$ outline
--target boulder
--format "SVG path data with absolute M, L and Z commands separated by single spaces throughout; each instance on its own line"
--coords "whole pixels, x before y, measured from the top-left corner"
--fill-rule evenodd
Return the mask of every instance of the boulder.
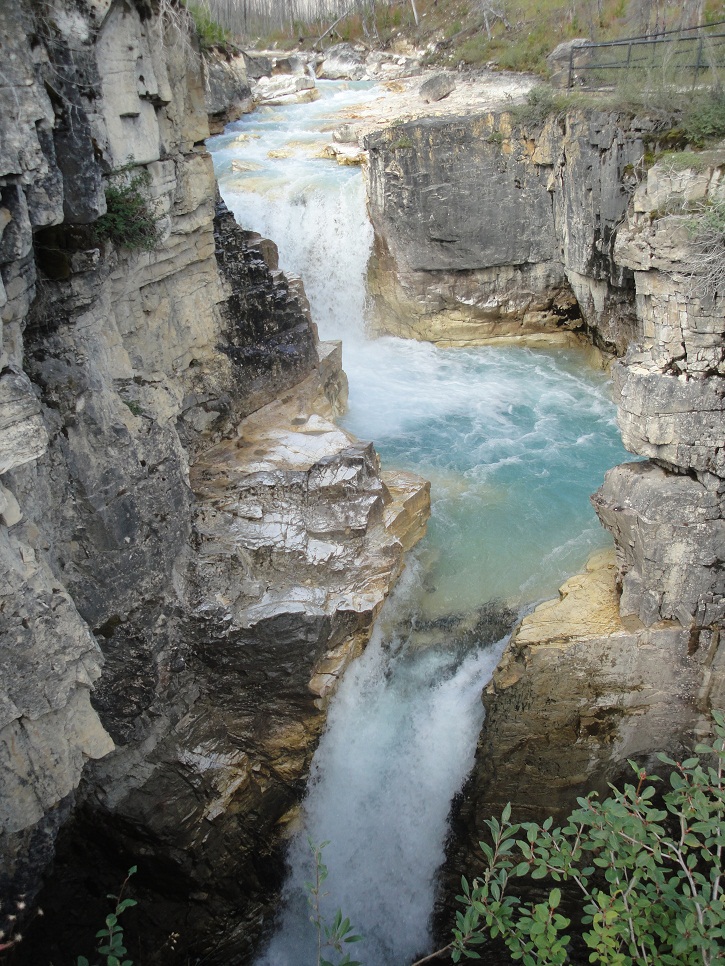
M 253 86 L 253 94 L 256 101 L 261 104 L 274 105 L 282 103 L 297 102 L 314 99 L 316 92 L 314 79 L 306 75 L 300 74 L 280 75 L 272 77 L 263 77 Z
M 452 75 L 444 73 L 440 73 L 434 75 L 426 80 L 421 86 L 419 92 L 420 97 L 427 103 L 442 100 L 454 91 L 456 87 L 456 82 Z
M 369 77 L 364 60 L 364 53 L 348 43 L 341 43 L 330 48 L 325 54 L 323 62 L 317 69 L 317 76 L 324 79 L 341 80 L 363 80 Z
M 273 64 L 271 59 L 267 55 L 257 52 L 249 52 L 245 51 L 243 54 L 248 78 L 253 80 L 257 80 L 263 77 L 272 75 L 273 70 Z
M 570 64 L 574 70 L 578 67 L 586 66 L 590 60 L 590 53 L 583 46 L 592 43 L 586 38 L 576 38 L 561 43 L 547 56 L 547 63 L 550 73 L 550 81 L 554 86 L 563 87 L 568 86 Z

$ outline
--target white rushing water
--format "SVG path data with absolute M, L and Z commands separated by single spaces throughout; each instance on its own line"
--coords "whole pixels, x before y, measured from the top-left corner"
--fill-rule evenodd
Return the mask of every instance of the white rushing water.
M 316 754 L 304 808 L 304 828 L 291 846 L 285 910 L 260 966 L 310 966 L 316 960 L 303 883 L 313 875 L 307 835 L 317 843 L 330 839 L 323 856 L 329 869 L 327 913 L 340 907 L 366 939 L 350 950 L 368 966 L 403 966 L 427 948 L 436 872 L 442 861 L 449 804 L 470 770 L 482 717 L 480 697 L 504 646 L 476 633 L 455 634 L 456 619 L 498 597 L 515 609 L 553 593 L 565 577 L 581 568 L 591 551 L 608 543 L 587 499 L 607 468 L 626 458 L 616 431 L 605 375 L 589 370 L 578 352 L 516 348 L 444 349 L 394 338 L 367 340 L 364 332 L 366 267 L 372 240 L 361 173 L 315 157 L 340 121 L 339 112 L 380 94 L 363 85 L 321 84 L 323 98 L 312 105 L 267 109 L 247 117 L 210 142 L 224 199 L 242 224 L 276 240 L 283 270 L 302 275 L 322 339 L 343 338 L 344 365 L 350 382 L 350 407 L 343 424 L 359 437 L 373 439 L 385 465 L 413 470 L 432 481 L 432 512 L 428 538 L 415 550 L 401 585 L 387 603 L 367 651 L 348 671 L 330 710 L 327 728 Z

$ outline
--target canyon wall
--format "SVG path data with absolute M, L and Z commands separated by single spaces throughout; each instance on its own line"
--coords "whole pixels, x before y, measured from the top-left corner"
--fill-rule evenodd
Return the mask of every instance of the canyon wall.
M 461 817 L 463 840 L 449 864 L 458 873 L 475 848 L 484 819 L 511 801 L 521 818 L 566 812 L 578 796 L 627 774 L 627 757 L 651 763 L 659 749 L 678 755 L 709 729 L 709 709 L 725 707 L 725 655 L 720 644 L 725 604 L 725 489 L 722 454 L 725 435 L 725 326 L 722 293 L 707 295 L 693 271 L 692 223 L 700 210 L 722 199 L 723 152 L 704 155 L 692 165 L 664 160 L 646 169 L 644 148 L 656 149 L 657 134 L 650 120 L 590 109 L 523 124 L 513 113 L 409 122 L 370 137 L 370 205 L 376 236 L 373 270 L 379 329 L 449 345 L 478 344 L 513 338 L 564 342 L 578 331 L 619 357 L 613 368 L 614 395 L 625 446 L 643 460 L 613 468 L 592 500 L 599 517 L 614 539 L 615 551 L 599 557 L 563 587 L 559 600 L 540 605 L 517 629 L 484 697 L 487 713 L 476 769 Z
M 427 485 L 402 473 L 385 477 L 373 448 L 350 437 L 331 421 L 346 399 L 338 345 L 320 345 L 301 283 L 279 272 L 274 245 L 238 227 L 218 199 L 205 139 L 209 133 L 201 59 L 182 7 L 138 0 L 28 0 L 0 6 L 0 36 L 5 54 L 1 83 L 0 234 L 0 610 L 2 671 L 0 884 L 3 914 L 22 893 L 31 902 L 64 828 L 54 924 L 34 948 L 32 934 L 19 948 L 29 963 L 69 954 L 61 933 L 69 904 L 87 918 L 91 937 L 106 910 L 88 900 L 88 883 L 103 897 L 135 863 L 144 900 L 137 955 L 143 963 L 185 961 L 191 955 L 231 964 L 253 942 L 255 905 L 269 897 L 264 858 L 278 848 L 285 817 L 298 799 L 329 696 L 342 669 L 364 645 L 376 614 L 427 516 Z M 127 232 L 140 227 L 147 233 L 134 245 Z
M 621 353 L 637 331 L 632 272 L 611 258 L 615 229 L 625 215 L 632 191 L 626 176 L 643 157 L 643 139 L 652 132 L 646 118 L 634 123 L 605 111 L 585 116 L 576 113 L 536 126 L 522 127 L 510 113 L 487 113 L 466 118 L 433 118 L 398 125 L 368 137 L 370 208 L 377 239 L 370 274 L 378 330 L 448 345 L 478 344 L 526 336 L 530 342 L 571 343 L 575 332 L 587 330 L 602 347 Z

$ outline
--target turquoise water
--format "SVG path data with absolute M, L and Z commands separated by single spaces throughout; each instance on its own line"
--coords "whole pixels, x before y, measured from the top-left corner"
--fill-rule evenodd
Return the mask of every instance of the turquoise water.
M 386 368 L 373 368 L 368 378 L 351 380 L 351 404 L 344 424 L 356 434 L 373 437 L 385 464 L 410 469 L 431 480 L 433 509 L 428 537 L 417 553 L 427 564 L 422 609 L 430 614 L 466 610 L 492 598 L 504 598 L 516 606 L 554 593 L 564 578 L 581 568 L 593 550 L 609 544 L 610 537 L 600 527 L 588 498 L 607 469 L 626 457 L 616 429 L 606 376 L 587 368 L 581 352 L 511 348 L 442 349 L 385 339 L 376 349 L 389 360 Z
M 592 551 L 611 542 L 600 526 L 588 500 L 608 468 L 627 458 L 616 429 L 607 376 L 587 366 L 583 352 L 494 347 L 450 350 L 394 338 L 370 340 L 365 337 L 365 273 L 373 234 L 365 212 L 365 190 L 360 170 L 315 157 L 331 139 L 331 131 L 347 119 L 340 111 L 356 111 L 383 94 L 370 85 L 321 82 L 322 98 L 314 104 L 266 109 L 242 119 L 210 143 L 223 196 L 242 224 L 273 238 L 279 246 L 281 268 L 302 276 L 322 338 L 343 340 L 343 358 L 350 385 L 349 411 L 342 423 L 358 437 L 373 440 L 386 466 L 413 470 L 432 482 L 433 509 L 427 541 L 416 553 L 427 563 L 421 607 L 430 614 L 465 609 L 497 596 L 519 604 L 553 594 L 565 577 L 581 568 Z M 252 170 L 232 170 L 233 162 Z
M 313 871 L 305 837 L 330 841 L 323 854 L 329 868 L 327 914 L 340 905 L 366 939 L 353 953 L 368 966 L 403 966 L 431 947 L 429 920 L 435 896 L 436 873 L 443 859 L 450 801 L 470 773 L 483 714 L 480 698 L 505 643 L 469 638 L 454 645 L 447 629 L 427 635 L 425 648 L 414 628 L 431 625 L 430 619 L 471 613 L 492 599 L 505 600 L 514 610 L 554 593 L 565 578 L 581 568 L 592 551 L 610 543 L 588 501 L 607 469 L 626 458 L 615 424 L 606 375 L 587 366 L 584 354 L 573 350 L 532 350 L 523 347 L 451 349 L 393 338 L 367 339 L 365 272 L 372 242 L 361 171 L 315 157 L 330 139 L 330 131 L 381 93 L 369 85 L 322 84 L 323 98 L 308 106 L 267 109 L 240 121 L 210 143 L 224 199 L 242 224 L 276 240 L 282 269 L 302 276 L 322 339 L 343 339 L 343 358 L 350 385 L 349 411 L 341 422 L 356 436 L 374 441 L 385 466 L 411 470 L 432 481 L 432 510 L 428 535 L 410 556 L 403 581 L 386 605 L 368 650 L 348 671 L 330 709 L 328 725 L 316 754 L 303 811 L 303 827 L 289 848 L 290 875 L 279 925 L 259 966 L 308 966 L 315 961 L 304 888 Z

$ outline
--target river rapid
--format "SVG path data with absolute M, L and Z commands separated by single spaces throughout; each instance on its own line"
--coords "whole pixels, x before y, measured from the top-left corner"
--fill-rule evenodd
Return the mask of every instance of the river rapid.
M 385 467 L 411 470 L 432 481 L 432 509 L 428 535 L 410 556 L 403 579 L 386 604 L 366 653 L 348 670 L 330 709 L 327 727 L 314 760 L 303 812 L 303 826 L 289 847 L 290 872 L 279 922 L 258 961 L 261 966 L 313 966 L 317 959 L 304 882 L 313 878 L 313 861 L 307 841 L 328 842 L 321 855 L 329 871 L 322 909 L 329 920 L 339 906 L 365 940 L 350 949 L 367 966 L 403 966 L 431 948 L 430 923 L 437 871 L 443 860 L 450 804 L 471 770 L 483 715 L 480 698 L 505 644 L 505 631 L 514 613 L 549 595 L 596 550 L 612 542 L 599 525 L 588 499 L 608 468 L 627 458 L 616 428 L 606 375 L 588 367 L 583 351 L 511 347 L 451 349 L 389 337 L 370 340 L 365 334 L 366 269 L 372 243 L 361 171 L 318 157 L 345 112 L 385 94 L 368 84 L 318 82 L 323 96 L 313 104 L 257 110 L 209 141 L 222 194 L 240 224 L 273 239 L 279 247 L 281 269 L 302 276 L 321 339 L 341 339 L 350 388 L 349 409 L 341 423 L 358 437 L 373 440 Z

